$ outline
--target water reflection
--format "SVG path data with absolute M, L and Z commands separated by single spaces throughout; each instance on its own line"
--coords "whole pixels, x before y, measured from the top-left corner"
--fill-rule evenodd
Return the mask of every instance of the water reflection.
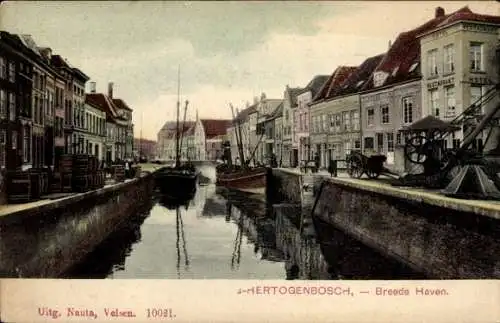
M 153 207 L 143 214 L 136 215 L 85 259 L 68 277 L 81 278 L 105 278 L 230 279 L 373 279 L 414 278 L 420 277 L 395 262 L 384 257 L 323 223 L 315 222 L 316 236 L 303 237 L 293 215 L 297 209 L 269 208 L 261 198 L 236 194 L 217 194 L 214 184 L 200 187 L 193 199 L 179 205 L 158 197 L 153 198 Z

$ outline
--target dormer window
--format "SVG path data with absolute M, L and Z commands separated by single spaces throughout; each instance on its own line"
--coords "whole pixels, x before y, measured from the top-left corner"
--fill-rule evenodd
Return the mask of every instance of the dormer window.
M 378 87 L 383 85 L 388 75 L 386 72 L 380 71 L 378 71 L 374 73 L 373 84 L 374 82 L 374 87 Z
M 397 73 L 399 69 L 399 66 L 396 66 L 393 70 L 391 75 L 392 75 L 393 78 Z
M 361 87 L 364 83 L 366 81 L 363 80 L 361 81 L 359 81 L 356 86 L 357 88 Z
M 417 63 L 414 63 L 410 66 L 409 71 L 410 73 L 414 71 L 418 66 L 419 64 L 419 62 L 415 62 Z

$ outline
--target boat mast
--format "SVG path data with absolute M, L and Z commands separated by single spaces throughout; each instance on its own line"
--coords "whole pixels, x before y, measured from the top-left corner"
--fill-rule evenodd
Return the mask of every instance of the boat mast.
M 185 128 L 186 114 L 189 102 L 187 99 L 185 102 L 184 116 L 183 119 L 181 135 L 180 142 L 180 150 L 182 150 L 183 139 L 184 135 Z M 188 148 L 187 146 L 187 156 L 188 154 L 189 146 Z
M 140 131 L 139 146 L 139 158 L 143 157 L 142 156 L 142 138 L 143 122 L 143 111 L 141 111 L 141 127 Z
M 180 64 L 178 67 L 177 98 L 177 103 L 176 124 L 176 157 L 175 166 L 176 168 L 180 166 L 180 157 L 179 136 L 179 124 L 180 104 Z
M 239 153 L 240 163 L 243 168 L 246 168 L 244 157 L 243 149 L 242 146 L 241 133 L 239 125 L 239 120 L 235 114 L 233 105 L 231 103 L 230 106 L 232 111 L 233 119 L 233 124 L 235 128 L 236 139 L 237 141 L 237 145 Z

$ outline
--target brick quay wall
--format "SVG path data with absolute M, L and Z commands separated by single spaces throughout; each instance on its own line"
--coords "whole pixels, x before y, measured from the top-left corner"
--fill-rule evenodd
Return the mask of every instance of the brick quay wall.
M 349 236 L 431 278 L 458 279 L 500 278 L 500 203 L 483 201 L 466 201 L 445 197 L 433 192 L 404 188 L 393 187 L 380 181 L 343 178 L 326 178 L 322 176 L 315 176 L 314 182 L 315 200 L 316 204 L 312 213 L 308 216 L 332 225 Z M 298 198 L 305 189 L 300 185 L 302 174 L 293 171 L 281 169 L 274 169 L 269 174 L 268 190 L 279 187 L 279 192 L 267 192 L 268 197 L 276 197 L 276 203 L 280 203 L 278 198 L 287 202 L 301 202 Z
M 20 210 L 0 216 L 0 276 L 7 278 L 58 278 L 67 270 L 79 262 L 123 222 L 130 216 L 138 212 L 143 212 L 152 207 L 152 195 L 154 187 L 153 176 L 149 173 L 144 176 L 97 190 L 79 194 L 53 201 L 49 203 Z

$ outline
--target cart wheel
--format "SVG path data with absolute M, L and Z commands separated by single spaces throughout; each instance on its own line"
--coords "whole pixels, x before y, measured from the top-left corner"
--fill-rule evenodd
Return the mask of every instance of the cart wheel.
M 366 172 L 367 176 L 371 179 L 375 179 L 379 177 L 380 176 L 380 172 L 378 172 L 371 170 L 368 169 Z
M 364 169 L 364 167 L 361 156 L 357 155 L 351 155 L 349 158 L 347 165 L 347 173 L 348 173 L 350 177 L 359 179 L 363 175 Z

